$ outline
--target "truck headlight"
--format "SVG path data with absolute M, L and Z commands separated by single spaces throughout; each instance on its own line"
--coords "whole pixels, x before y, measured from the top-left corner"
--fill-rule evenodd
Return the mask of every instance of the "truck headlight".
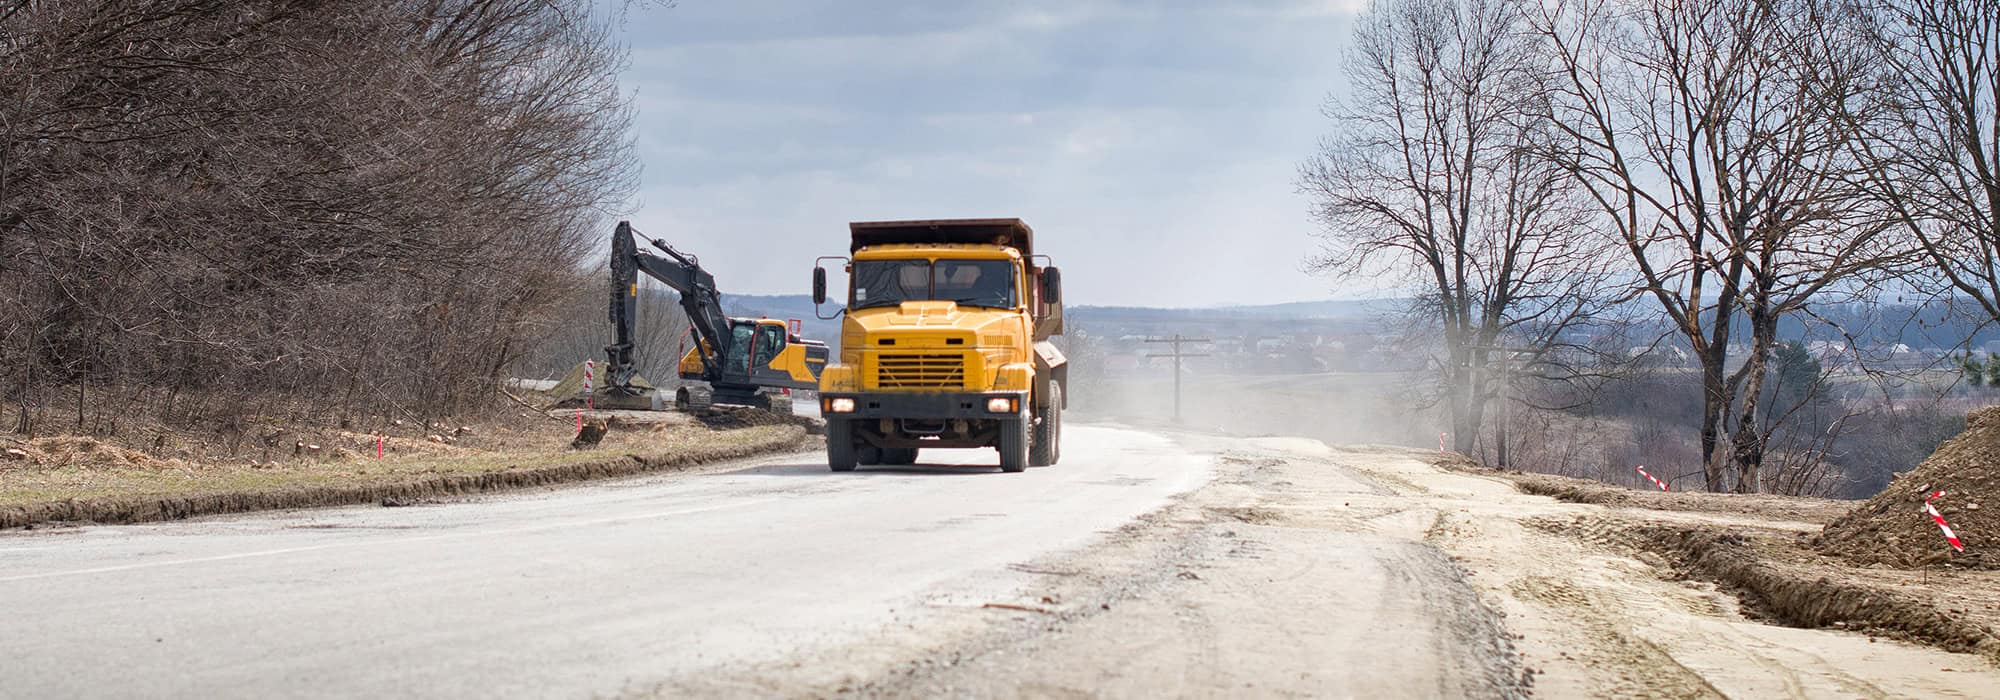
M 852 413 L 855 409 L 855 402 L 854 398 L 840 397 L 828 399 L 826 410 L 829 412 L 836 413 Z
M 989 399 L 986 406 L 987 410 L 992 413 L 1012 413 L 1016 411 L 1015 399 L 1004 397 L 995 397 Z

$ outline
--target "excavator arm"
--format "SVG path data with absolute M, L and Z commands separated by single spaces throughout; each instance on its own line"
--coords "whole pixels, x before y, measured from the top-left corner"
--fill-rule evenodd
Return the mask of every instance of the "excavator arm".
M 612 284 L 609 317 L 613 330 L 613 344 L 606 347 L 608 358 L 606 385 L 608 389 L 629 392 L 636 369 L 634 335 L 637 310 L 637 276 L 642 272 L 676 290 L 697 341 L 696 351 L 702 359 L 704 378 L 712 382 L 721 375 L 723 365 L 721 359 L 731 341 L 729 319 L 724 315 L 713 275 L 701 268 L 697 258 L 680 252 L 662 241 L 649 239 L 650 243 L 665 253 L 665 257 L 639 250 L 636 243 L 637 233 L 628 222 L 620 221 L 614 233 L 611 255 Z

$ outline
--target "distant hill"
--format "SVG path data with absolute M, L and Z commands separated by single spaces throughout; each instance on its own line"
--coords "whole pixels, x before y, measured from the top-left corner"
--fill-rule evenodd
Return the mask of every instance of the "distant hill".
M 1363 325 L 1381 312 L 1392 309 L 1400 300 L 1360 300 L 1356 301 L 1318 301 L 1203 308 L 1163 308 L 1103 306 L 1071 306 L 1066 311 L 1072 331 L 1088 329 L 1094 332 L 1177 332 L 1181 328 L 1211 332 L 1242 333 L 1327 332 Z M 801 320 L 804 336 L 837 346 L 840 329 L 839 319 L 819 319 L 809 295 L 724 295 L 725 312 L 733 316 L 759 316 Z M 841 307 L 830 302 L 819 310 L 831 316 Z
M 800 319 L 805 338 L 823 341 L 832 346 L 837 346 L 840 327 L 838 318 L 823 320 L 818 318 L 810 295 L 752 295 L 722 294 L 724 312 L 732 316 L 747 317 L 762 316 L 783 319 Z M 830 303 L 820 308 L 825 314 L 831 316 L 842 307 L 837 303 Z
M 723 294 L 722 299 L 726 312 L 735 315 L 763 315 L 775 318 L 791 318 L 814 319 L 814 303 L 809 295 L 753 295 Z M 830 303 L 823 308 L 829 313 L 840 308 L 838 303 Z
M 1071 328 L 1113 332 L 1218 332 L 1222 333 L 1345 332 L 1370 329 L 1378 316 L 1398 310 L 1407 299 L 1333 300 L 1196 308 L 1172 308 L 1084 305 L 1067 308 Z M 1945 304 L 1832 305 L 1818 309 L 1822 317 L 1839 323 L 1864 344 L 1899 342 L 1918 348 L 1952 348 L 1970 337 L 1973 348 L 2000 351 L 2000 330 L 1954 313 Z M 730 314 L 802 319 L 808 337 L 836 342 L 839 331 L 839 321 L 817 319 L 809 295 L 724 295 L 724 306 Z M 1779 331 L 1783 339 L 1842 340 L 1843 335 L 1822 325 L 1808 326 L 1789 316 Z M 1668 333 L 1663 319 L 1645 320 L 1653 313 L 1650 307 L 1636 303 L 1633 308 L 1644 332 Z M 831 316 L 840 307 L 830 303 L 822 309 Z M 1743 336 L 1739 341 L 1747 341 L 1747 324 L 1737 324 Z
M 1264 305 L 1245 305 L 1214 307 L 1173 308 L 1107 306 L 1078 306 L 1067 309 L 1070 316 L 1081 318 L 1164 321 L 1205 321 L 1247 319 L 1270 320 L 1364 320 L 1398 308 L 1404 301 L 1399 299 L 1369 299 L 1290 302 Z

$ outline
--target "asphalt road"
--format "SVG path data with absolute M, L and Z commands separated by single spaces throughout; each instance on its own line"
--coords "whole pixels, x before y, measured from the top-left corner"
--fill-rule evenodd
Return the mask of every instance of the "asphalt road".
M 1071 425 L 1061 465 L 1013 475 L 944 464 L 994 464 L 992 451 L 927 451 L 920 466 L 832 475 L 817 455 L 795 455 L 708 473 L 664 476 L 430 506 L 315 510 L 164 524 L 0 534 L 0 697 L 298 697 L 302 696 L 555 697 L 614 694 L 724 663 L 762 662 L 856 638 L 915 608 L 977 604 L 1006 595 L 1022 578 L 1007 565 L 1076 546 L 1209 480 L 1210 458 L 1186 454 L 1166 438 L 1129 430 Z

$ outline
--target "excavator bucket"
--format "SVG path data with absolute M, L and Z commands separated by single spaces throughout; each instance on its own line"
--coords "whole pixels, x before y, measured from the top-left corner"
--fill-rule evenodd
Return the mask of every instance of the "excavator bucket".
M 654 397 L 658 390 L 642 376 L 634 374 L 631 383 L 633 388 L 639 390 L 635 395 L 622 392 L 608 392 L 604 386 L 603 365 L 598 363 L 594 369 L 596 376 L 591 377 L 589 393 L 585 391 L 587 369 L 585 363 L 579 363 L 547 392 L 556 400 L 554 407 L 568 408 L 592 406 L 597 408 L 635 410 L 652 410 L 656 409 Z

